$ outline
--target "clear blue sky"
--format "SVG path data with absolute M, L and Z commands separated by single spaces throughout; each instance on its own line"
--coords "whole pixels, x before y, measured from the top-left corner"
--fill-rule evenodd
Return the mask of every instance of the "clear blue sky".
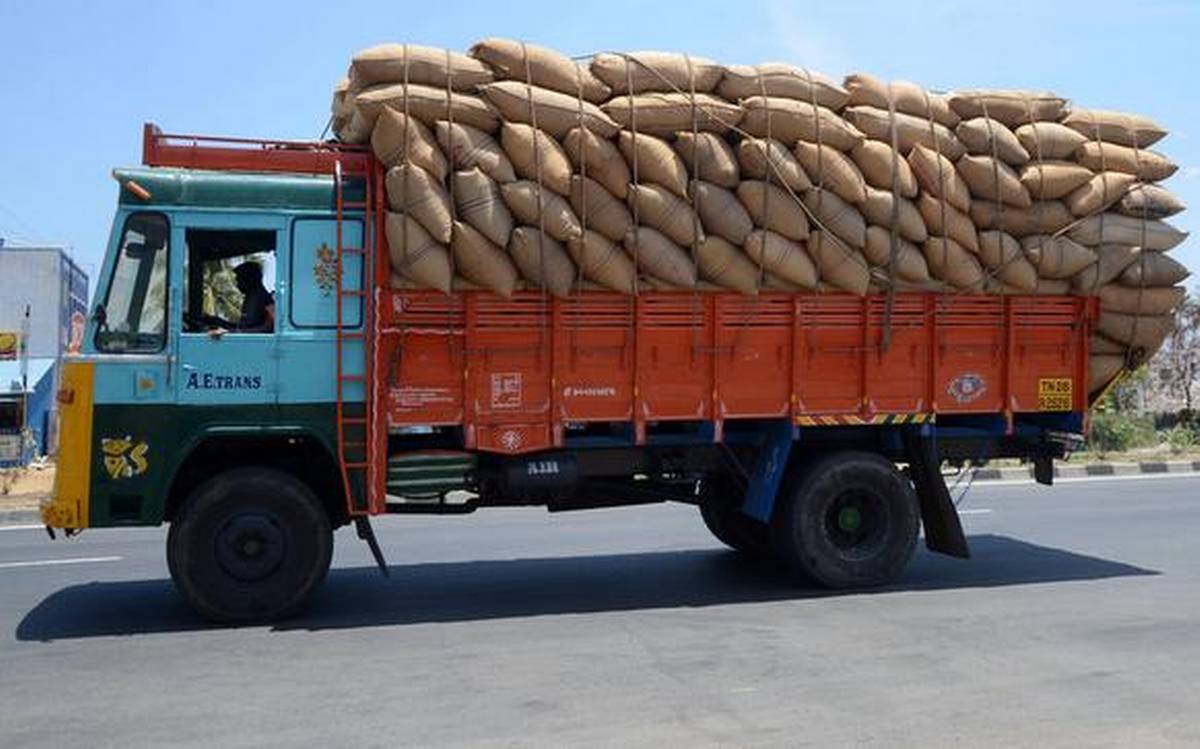
M 0 2 L 0 84 L 5 110 L 0 118 L 0 234 L 11 241 L 67 243 L 92 276 L 102 254 L 117 193 L 109 169 L 139 162 L 141 122 L 152 120 L 168 131 L 310 139 L 320 134 L 328 112 L 329 92 L 355 50 L 382 41 L 405 41 L 463 49 L 488 34 L 527 39 L 576 55 L 605 50 L 665 49 L 686 51 L 732 64 L 780 60 L 808 66 L 837 77 L 856 71 L 912 80 L 937 89 L 990 86 L 1052 89 L 1084 106 L 1134 111 L 1152 116 L 1173 133 L 1158 146 L 1182 167 L 1167 185 L 1193 208 L 1173 221 L 1194 234 L 1200 229 L 1200 98 L 1196 78 L 1200 60 L 1200 3 L 1177 0 L 1062 2 L 1015 0 L 1006 3 L 743 0 L 736 2 L 647 2 L 563 0 L 556 2 L 205 2 Z M 1195 275 L 1188 285 L 1200 282 L 1200 241 L 1191 238 L 1174 253 Z

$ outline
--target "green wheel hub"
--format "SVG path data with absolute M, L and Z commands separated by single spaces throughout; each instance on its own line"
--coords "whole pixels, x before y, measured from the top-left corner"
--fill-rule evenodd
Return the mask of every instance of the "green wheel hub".
M 862 526 L 863 521 L 862 514 L 859 508 L 852 506 L 845 506 L 838 512 L 837 521 L 839 529 L 848 533 L 856 533 Z

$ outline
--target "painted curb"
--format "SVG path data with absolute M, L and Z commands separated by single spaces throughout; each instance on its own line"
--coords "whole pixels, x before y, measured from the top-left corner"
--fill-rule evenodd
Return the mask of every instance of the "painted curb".
M 38 510 L 11 510 L 9 511 L 0 511 L 0 526 L 11 525 L 18 525 L 37 524 L 41 522 L 40 516 Z
M 1191 461 L 1152 461 L 1113 463 L 1065 464 L 1055 463 L 1054 470 L 1054 478 L 1075 478 L 1160 474 L 1186 474 L 1200 472 L 1200 459 Z M 999 468 L 993 467 L 983 467 L 976 470 L 974 481 L 1007 480 L 1005 481 L 1033 479 L 1033 465 L 1020 466 Z

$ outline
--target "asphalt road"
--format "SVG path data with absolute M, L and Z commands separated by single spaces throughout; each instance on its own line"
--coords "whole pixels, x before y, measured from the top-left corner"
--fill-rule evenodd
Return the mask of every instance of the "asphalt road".
M 711 540 L 692 507 L 658 506 L 552 515 L 536 510 L 495 510 L 454 518 L 390 517 L 376 525 L 394 576 L 383 580 L 350 530 L 339 531 L 335 568 L 309 615 L 280 626 L 220 630 L 197 621 L 174 592 L 166 575 L 161 529 L 92 531 L 68 542 L 51 542 L 39 530 L 0 530 L 0 746 L 291 745 L 647 746 L 851 744 L 1146 745 L 1200 744 L 1200 477 L 1068 482 L 1053 488 L 977 484 L 963 505 L 975 558 L 965 562 L 920 552 L 900 582 L 886 590 L 841 595 L 793 586 L 770 568 L 745 562 Z

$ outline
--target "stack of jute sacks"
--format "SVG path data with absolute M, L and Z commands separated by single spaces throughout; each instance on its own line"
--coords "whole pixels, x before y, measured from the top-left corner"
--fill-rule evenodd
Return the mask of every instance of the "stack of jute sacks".
M 936 94 L 909 82 L 887 83 L 860 73 L 841 82 L 782 63 L 726 66 L 695 56 L 660 52 L 602 53 L 580 62 L 538 45 L 489 37 L 463 53 L 417 45 L 387 44 L 359 51 L 333 95 L 333 131 L 342 142 L 369 143 L 387 171 L 387 235 L 397 286 L 450 290 L 476 288 L 507 296 L 524 287 L 563 296 L 594 287 L 635 294 L 642 290 L 835 290 L 862 295 L 894 289 L 976 294 L 1096 295 L 1102 310 L 1092 348 L 1092 389 L 1154 353 L 1172 329 L 1188 271 L 1166 254 L 1187 236 L 1163 220 L 1184 208 L 1159 182 L 1177 169 L 1164 155 L 1148 149 L 1167 132 L 1143 116 L 1080 108 L 1049 92 L 981 90 Z

